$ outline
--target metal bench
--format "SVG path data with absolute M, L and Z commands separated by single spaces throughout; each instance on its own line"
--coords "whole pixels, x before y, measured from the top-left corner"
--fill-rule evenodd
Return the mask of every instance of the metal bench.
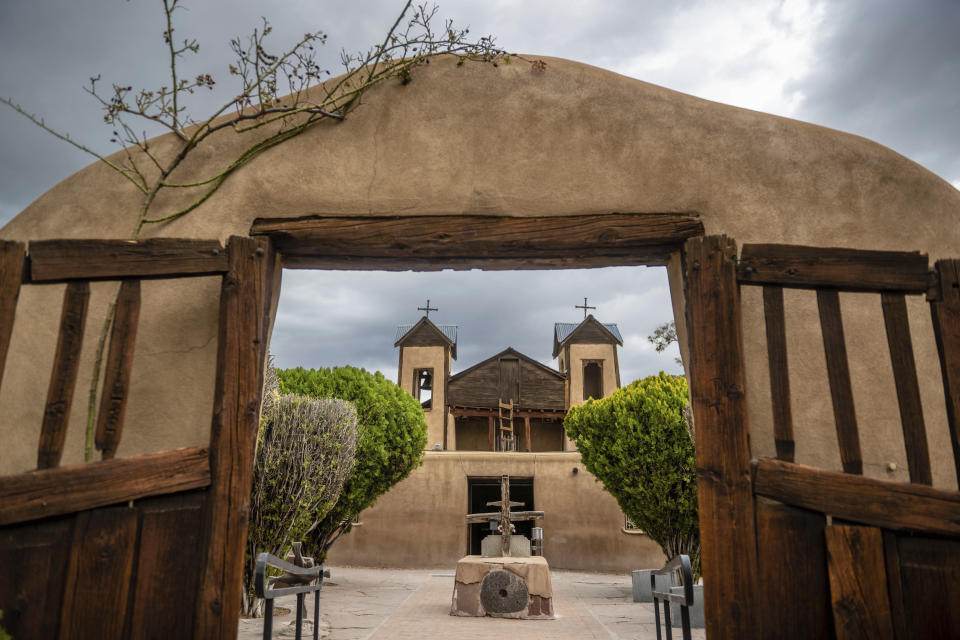
M 267 553 L 260 553 L 257 558 L 254 581 L 256 596 L 264 599 L 266 604 L 264 617 L 263 640 L 272 639 L 274 600 L 277 597 L 297 594 L 296 640 L 301 640 L 303 620 L 305 594 L 314 592 L 314 610 L 313 639 L 318 640 L 319 595 L 324 577 L 330 577 L 329 570 L 323 570 L 322 565 L 311 567 L 300 567 Z M 266 566 L 275 567 L 286 572 L 282 577 L 284 584 L 301 583 L 279 588 L 272 588 L 267 584 Z
M 681 608 L 681 620 L 682 636 L 684 640 L 691 640 L 689 608 L 694 603 L 693 588 L 693 577 L 690 560 L 687 555 L 677 555 L 662 569 L 652 572 L 650 576 L 655 616 L 657 640 L 662 640 L 660 621 L 660 601 L 663 601 L 667 640 L 672 640 L 671 614 L 670 609 L 671 603 L 679 604 Z M 666 591 L 657 591 L 656 575 L 666 575 L 674 573 L 674 586 L 683 587 L 683 594 L 671 593 L 669 586 Z

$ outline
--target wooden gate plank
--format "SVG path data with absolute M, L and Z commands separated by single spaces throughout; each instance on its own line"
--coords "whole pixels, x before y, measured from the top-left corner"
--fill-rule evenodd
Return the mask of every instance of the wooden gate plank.
M 133 277 L 148 278 L 158 277 L 162 278 L 219 274 L 226 272 L 227 260 L 219 241 L 176 238 L 155 238 L 136 241 L 128 240 L 62 239 L 34 241 L 29 244 L 31 282 L 58 282 L 74 280 L 114 280 Z
M 839 448 L 844 473 L 862 474 L 862 459 L 842 322 L 838 291 L 830 289 L 817 289 L 817 297 L 829 383 L 834 413 Z
M 903 591 L 904 615 L 909 624 L 913 638 L 933 639 L 960 638 L 960 580 L 960 538 L 949 539 L 919 536 L 897 536 L 897 547 Z
M 689 239 L 685 247 L 688 323 L 691 342 L 692 405 L 697 427 L 697 475 L 703 575 L 711 587 L 704 592 L 707 636 L 713 638 L 758 638 L 757 561 L 756 534 L 750 472 L 749 431 L 744 386 L 744 365 L 739 294 L 736 278 L 736 244 L 723 235 Z
M 250 493 L 256 440 L 258 429 L 269 315 L 263 310 L 269 303 L 276 259 L 267 239 L 232 237 L 229 242 L 229 272 L 223 277 L 214 413 L 211 431 L 211 486 L 204 512 L 204 558 L 197 597 L 194 638 L 233 638 L 236 633 L 236 617 L 241 601 L 242 568 L 246 541 Z
M 10 342 L 25 262 L 25 248 L 23 243 L 0 240 L 0 383 L 2 381 L 6 357 Z
M 905 296 L 899 293 L 882 293 L 881 300 L 888 343 L 896 387 L 910 477 L 911 482 L 932 485 L 932 476 L 922 406 L 910 331 Z
M 89 284 L 86 280 L 68 283 L 65 291 L 57 346 L 44 413 L 38 452 L 38 468 L 43 469 L 59 466 L 70 415 L 70 411 L 78 369 L 89 296 Z
M 102 451 L 102 459 L 106 460 L 114 458 L 121 439 L 126 405 L 129 393 L 129 388 L 140 308 L 140 280 L 131 279 L 123 282 L 118 293 L 113 321 L 95 436 L 95 442 L 97 449 Z
M 57 637 L 64 582 L 64 577 L 73 528 L 73 518 L 44 519 L 44 521 L 0 528 L 0 565 L 2 572 L 0 583 L 0 608 L 3 612 L 3 619 L 0 625 L 15 639 L 44 639 Z
M 199 576 L 197 569 L 200 565 L 202 542 L 200 535 L 204 492 L 188 492 L 145 500 L 137 503 L 141 516 L 141 528 L 138 545 L 136 582 L 130 600 L 129 624 L 126 636 L 132 639 L 173 638 L 191 638 L 194 619 L 194 602 Z
M 791 400 L 789 383 L 783 291 L 782 286 L 766 285 L 763 289 L 763 296 L 773 419 L 777 458 L 789 462 L 794 462 L 795 446 L 791 410 Z
M 854 639 L 875 640 L 894 639 L 893 626 L 886 579 L 882 533 L 878 528 L 852 526 L 832 526 L 825 529 L 831 597 L 836 635 L 838 640 L 850 640 Z
M 743 248 L 738 274 L 741 282 L 756 284 L 781 284 L 785 286 L 807 288 L 828 287 L 851 291 L 895 291 L 917 293 L 925 293 L 929 285 L 928 255 L 918 252 L 876 251 L 844 248 L 831 248 L 777 244 L 746 244 Z
M 205 487 L 210 484 L 210 464 L 207 448 L 191 447 L 180 449 L 53 469 L 47 469 L 0 477 L 0 525 L 9 524 L 70 513 L 147 497 Z
M 832 623 L 824 532 L 826 517 L 821 513 L 801 509 L 759 498 L 756 503 L 757 541 L 759 558 L 758 591 L 763 597 L 766 605 L 760 608 L 761 626 L 761 637 L 804 640 L 831 637 Z
M 836 472 L 770 459 L 760 459 L 753 461 L 755 493 L 790 504 L 827 513 L 837 518 L 890 529 L 923 531 L 951 536 L 960 536 L 960 493 L 917 484 L 890 481 Z
M 61 609 L 60 640 L 69 640 L 74 638 L 123 639 L 127 604 L 135 558 L 138 519 L 137 510 L 124 507 L 115 507 L 82 512 L 77 516 L 67 569 L 63 603 Z
M 935 265 L 938 276 L 939 288 L 937 299 L 931 302 L 931 312 L 943 379 L 948 424 L 954 456 L 956 475 L 960 480 L 960 260 L 940 260 Z

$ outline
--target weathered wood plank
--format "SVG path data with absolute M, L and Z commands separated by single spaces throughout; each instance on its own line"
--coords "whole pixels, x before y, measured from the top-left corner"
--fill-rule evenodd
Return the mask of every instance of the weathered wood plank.
M 916 293 L 926 293 L 930 283 L 928 256 L 919 252 L 872 251 L 842 248 L 828 248 L 793 245 L 769 244 L 748 244 L 743 246 L 738 269 L 738 279 L 744 284 L 778 284 L 783 286 L 809 288 L 828 287 L 851 291 L 896 291 Z
M 104 383 L 95 435 L 95 442 L 97 449 L 102 451 L 102 459 L 106 460 L 114 457 L 121 438 L 129 389 L 140 307 L 140 280 L 125 280 L 121 285 L 117 298 L 104 377 Z
M 776 451 L 778 459 L 794 462 L 795 447 L 792 418 L 786 338 L 786 329 L 782 286 L 766 285 L 763 289 L 763 296 L 769 371 Z
M 126 637 L 131 639 L 178 638 L 191 638 L 194 618 L 193 606 L 199 577 L 198 568 L 201 558 L 201 529 L 203 492 L 188 492 L 137 502 L 141 515 L 141 528 L 138 544 L 136 581 L 131 596 Z
M 881 530 L 876 528 L 852 526 L 832 526 L 825 529 L 832 606 L 836 636 L 840 640 L 860 639 L 869 640 L 894 639 L 893 627 L 884 564 L 883 543 Z
M 477 269 L 488 271 L 523 270 L 548 270 L 599 268 L 617 266 L 666 266 L 672 254 L 676 253 L 679 245 L 667 244 L 646 246 L 635 250 L 628 255 L 594 256 L 581 254 L 546 258 L 524 258 L 521 252 L 511 257 L 482 258 L 448 256 L 433 258 L 405 258 L 401 257 L 377 258 L 357 256 L 289 255 L 284 252 L 283 267 L 289 269 L 367 271 L 371 270 L 386 271 L 404 271 L 427 272 L 449 270 L 459 271 Z
M 960 540 L 922 536 L 897 536 L 897 546 L 903 590 L 904 616 L 908 622 L 912 638 L 951 639 L 960 638 L 960 609 L 957 605 L 960 601 Z
M 804 640 L 830 637 L 832 627 L 824 534 L 826 518 L 823 514 L 796 508 L 759 498 L 756 503 L 756 518 L 759 572 L 758 577 L 758 592 L 762 594 L 766 605 L 760 607 L 761 637 Z
M 881 295 L 883 314 L 898 400 L 909 472 L 911 482 L 932 485 L 932 475 L 922 406 L 910 331 L 905 298 L 903 294 L 886 292 Z
M 157 278 L 221 274 L 227 270 L 227 257 L 220 243 L 215 240 L 198 240 L 174 238 L 158 238 L 137 241 L 119 240 L 48 240 L 31 242 L 29 246 L 30 264 L 30 281 L 35 282 L 53 282 L 75 280 L 94 280 L 132 278 Z
M 210 484 L 210 468 L 208 450 L 199 446 L 112 460 L 5 476 L 0 476 L 0 525 L 4 525 L 75 512 L 146 497 L 205 487 Z
M 69 560 L 67 566 L 59 637 L 63 640 L 79 638 L 123 639 L 129 593 L 135 558 L 138 521 L 136 508 L 116 507 L 83 512 L 77 516 Z
M 888 529 L 922 531 L 944 535 L 960 535 L 960 493 L 933 488 L 923 485 L 895 482 L 836 472 L 770 459 L 753 460 L 754 489 L 756 493 L 785 503 L 825 513 L 839 519 Z
M 736 247 L 734 241 L 722 236 L 689 239 L 686 245 L 686 286 L 691 348 L 692 405 L 697 427 L 697 477 L 704 580 L 712 585 L 705 593 L 705 613 L 708 638 L 758 638 L 757 554 L 753 496 L 750 480 L 749 432 L 746 403 L 739 294 L 735 271 Z
M 899 551 L 897 543 L 897 536 L 895 532 L 884 530 L 883 535 L 884 556 L 887 578 L 887 586 L 890 599 L 891 615 L 895 637 L 899 640 L 909 640 L 910 636 L 905 615 L 903 587 L 900 565 Z
M 525 444 L 525 450 L 528 452 L 532 451 L 531 429 L 530 416 L 523 416 L 524 422 Z
M 688 238 L 703 234 L 703 225 L 697 216 L 685 214 L 666 213 L 662 214 L 618 214 L 530 217 L 483 216 L 325 217 L 314 216 L 288 219 L 256 219 L 250 235 L 269 235 L 284 256 L 285 266 L 303 268 L 382 268 L 397 267 L 401 262 L 404 269 L 464 268 L 508 268 L 533 268 L 573 266 L 599 266 L 637 259 L 641 265 L 648 256 L 660 265 Z
M 38 451 L 38 468 L 43 469 L 59 466 L 62 454 L 78 370 L 89 296 L 89 283 L 84 281 L 68 283 L 65 291 L 59 330 L 59 334 L 44 413 Z
M 0 382 L 2 382 L 5 365 L 5 361 L 11 338 L 17 304 L 25 263 L 25 248 L 23 243 L 0 240 Z
M 2 627 L 15 639 L 44 639 L 57 637 L 64 582 L 64 569 L 67 564 L 73 529 L 73 518 L 59 518 L 0 528 L 0 566 L 3 572 L 0 581 L 0 608 L 3 612 Z
M 269 315 L 266 309 L 271 299 L 276 258 L 266 238 L 247 238 L 231 237 L 228 247 L 230 266 L 222 285 L 217 375 L 211 437 L 211 486 L 203 517 L 204 558 L 197 595 L 194 638 L 234 637 L 236 630 L 235 610 L 241 600 L 243 559 L 247 533 L 249 500 L 260 408 Z
M 944 388 L 948 424 L 954 456 L 956 475 L 960 479 L 960 260 L 939 260 L 935 266 L 938 277 L 939 289 L 939 298 L 931 303 L 931 313 L 940 362 Z
M 831 397 L 834 413 L 839 450 L 844 471 L 853 474 L 862 474 L 862 459 L 842 322 L 838 291 L 820 288 L 817 292 L 817 298 Z

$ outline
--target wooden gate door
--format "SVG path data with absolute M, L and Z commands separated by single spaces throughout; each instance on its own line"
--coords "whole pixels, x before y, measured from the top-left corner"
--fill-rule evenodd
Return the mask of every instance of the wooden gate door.
M 265 240 L 234 237 L 225 249 L 218 241 L 157 239 L 138 242 L 77 240 L 32 242 L 28 256 L 22 243 L 0 242 L 0 375 L 4 365 L 20 286 L 66 282 L 60 329 L 39 444 L 37 470 L 0 478 L 0 623 L 15 638 L 232 638 L 236 636 L 253 458 L 256 441 L 274 259 Z M 114 458 L 122 433 L 139 313 L 141 279 L 222 275 L 216 390 L 209 447 L 183 448 L 124 458 Z M 104 371 L 104 393 L 97 419 L 96 442 L 104 459 L 90 464 L 60 467 L 92 280 L 119 281 L 120 287 Z
M 931 470 L 905 297 L 925 294 L 930 304 L 941 367 L 954 460 L 960 474 L 960 260 L 940 260 L 931 271 L 925 254 L 771 245 L 744 245 L 738 261 L 736 245 L 724 236 L 690 239 L 685 248 L 688 312 L 707 632 L 709 638 L 960 638 L 960 493 L 932 488 Z M 879 295 L 889 348 L 899 406 L 911 483 L 901 483 L 862 477 L 861 440 L 872 435 L 857 429 L 839 300 L 841 291 L 871 292 Z M 783 286 L 816 291 L 835 426 L 841 460 L 843 473 L 795 464 L 783 303 Z M 746 406 L 739 292 L 741 286 L 762 286 L 777 458 L 752 460 Z

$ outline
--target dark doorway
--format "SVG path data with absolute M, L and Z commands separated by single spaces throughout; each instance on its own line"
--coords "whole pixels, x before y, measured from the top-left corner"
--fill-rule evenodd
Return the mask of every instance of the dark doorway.
M 599 399 L 603 397 L 602 370 L 601 362 L 585 362 L 583 369 L 583 400 L 590 398 Z
M 482 478 L 468 478 L 468 513 L 492 513 L 498 511 L 497 507 L 487 506 L 487 502 L 499 501 L 501 497 L 500 492 L 500 477 L 484 477 Z M 510 477 L 510 500 L 524 502 L 523 506 L 513 507 L 510 511 L 522 511 L 535 510 L 533 478 Z M 481 555 L 481 540 L 492 531 L 488 523 L 474 523 L 468 525 L 468 553 L 472 555 Z M 529 540 L 534 525 L 533 521 L 515 522 L 515 533 L 526 536 Z

